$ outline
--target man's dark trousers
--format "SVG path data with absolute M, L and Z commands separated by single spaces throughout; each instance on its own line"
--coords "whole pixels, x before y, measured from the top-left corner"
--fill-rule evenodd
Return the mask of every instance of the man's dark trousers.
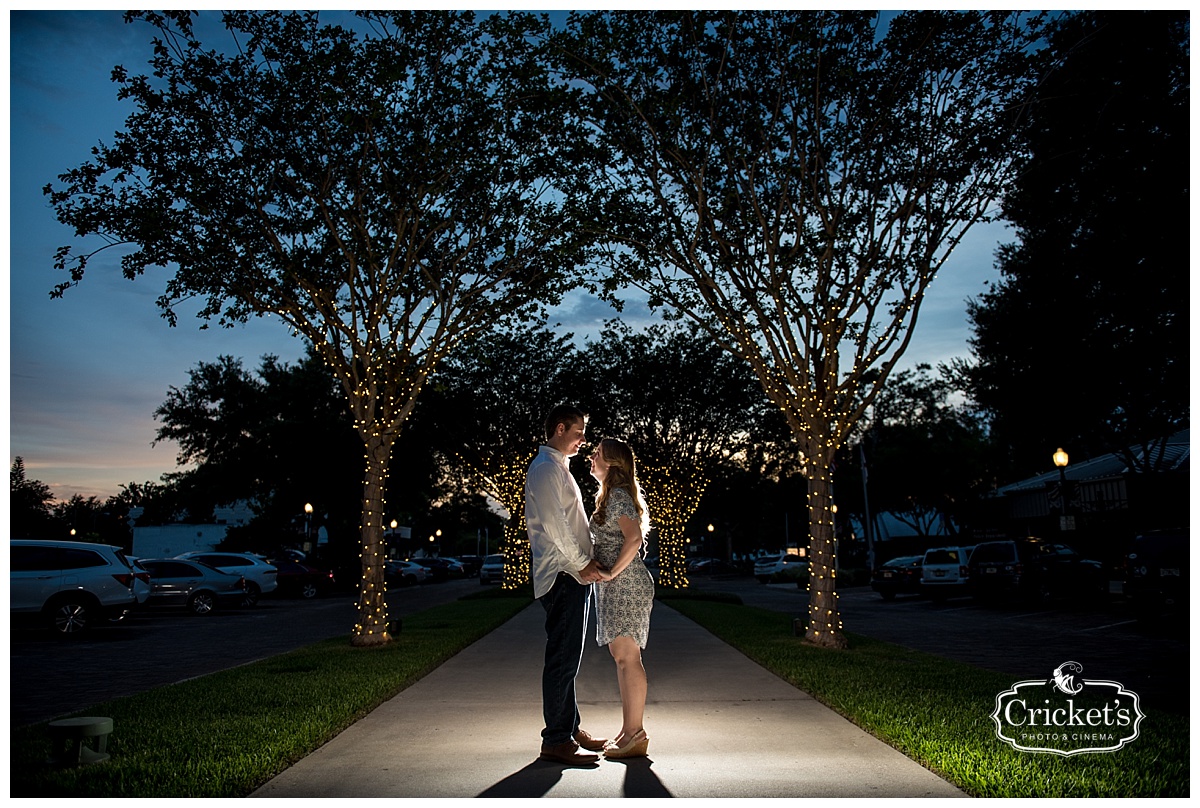
M 567 573 L 559 573 L 554 585 L 540 600 L 546 612 L 545 626 L 547 637 L 543 675 L 543 708 L 545 727 L 542 732 L 543 743 L 549 745 L 561 744 L 573 739 L 580 722 L 576 698 L 575 680 L 580 666 L 588 617 L 591 585 L 582 585 Z

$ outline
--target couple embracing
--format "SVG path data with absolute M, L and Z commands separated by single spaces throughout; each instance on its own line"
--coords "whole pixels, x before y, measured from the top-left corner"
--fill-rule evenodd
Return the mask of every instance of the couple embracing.
M 628 443 L 608 438 L 600 441 L 591 457 L 591 473 L 600 485 L 591 519 L 585 513 L 581 494 L 568 465 L 584 443 L 588 415 L 578 408 L 564 405 L 552 409 L 545 422 L 546 441 L 529 467 L 526 483 L 526 518 L 531 547 L 534 594 L 545 608 L 547 641 L 542 681 L 544 724 L 540 759 L 573 765 L 593 763 L 601 753 L 610 760 L 646 756 L 649 740 L 642 725 L 648 682 L 640 654 L 646 644 L 654 592 L 653 581 L 641 558 L 650 520 L 636 475 L 636 461 Z M 583 652 L 590 600 L 594 594 L 597 606 L 597 643 L 608 646 L 616 665 L 622 704 L 622 729 L 612 740 L 596 737 L 581 728 L 574 684 Z

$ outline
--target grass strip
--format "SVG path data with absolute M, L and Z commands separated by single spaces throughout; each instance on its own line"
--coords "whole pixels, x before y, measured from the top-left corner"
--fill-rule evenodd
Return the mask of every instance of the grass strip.
M 10 797 L 237 797 L 247 795 L 529 605 L 532 593 L 489 590 L 403 618 L 403 627 L 390 645 L 374 648 L 353 648 L 347 638 L 336 638 L 269 659 L 90 707 L 76 715 L 101 715 L 114 719 L 114 731 L 109 740 L 110 761 L 68 770 L 47 765 L 51 750 L 45 723 L 11 731 Z
M 1019 752 L 997 738 L 991 716 L 997 694 L 1013 685 L 1012 677 L 850 633 L 850 649 L 841 651 L 815 647 L 794 635 L 791 615 L 704 598 L 670 597 L 664 601 L 753 660 L 969 794 L 980 797 L 1181 797 L 1189 795 L 1189 722 L 1185 717 L 1149 710 L 1138 738 L 1118 752 L 1060 756 L 1051 754 Z

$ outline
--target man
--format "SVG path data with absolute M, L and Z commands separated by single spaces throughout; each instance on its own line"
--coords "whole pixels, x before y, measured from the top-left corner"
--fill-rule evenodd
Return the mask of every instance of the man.
M 595 753 L 603 749 L 606 741 L 581 730 L 575 690 L 575 681 L 583 652 L 590 593 L 589 584 L 600 579 L 600 571 L 592 556 L 592 542 L 580 491 L 569 469 L 569 459 L 577 454 L 586 437 L 587 414 L 574 406 L 560 405 L 551 410 L 545 422 L 546 441 L 528 469 L 526 484 L 526 519 L 531 548 L 534 595 L 545 608 L 547 641 L 542 681 L 544 722 L 540 759 L 574 765 L 596 762 L 598 755 L 580 751 L 580 747 Z

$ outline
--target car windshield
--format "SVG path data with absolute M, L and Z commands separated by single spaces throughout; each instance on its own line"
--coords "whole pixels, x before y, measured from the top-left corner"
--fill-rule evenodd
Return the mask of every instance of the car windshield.
M 924 558 L 924 563 L 929 564 L 955 564 L 959 563 L 959 551 L 955 549 L 941 549 L 937 550 L 931 550 L 927 552 Z

